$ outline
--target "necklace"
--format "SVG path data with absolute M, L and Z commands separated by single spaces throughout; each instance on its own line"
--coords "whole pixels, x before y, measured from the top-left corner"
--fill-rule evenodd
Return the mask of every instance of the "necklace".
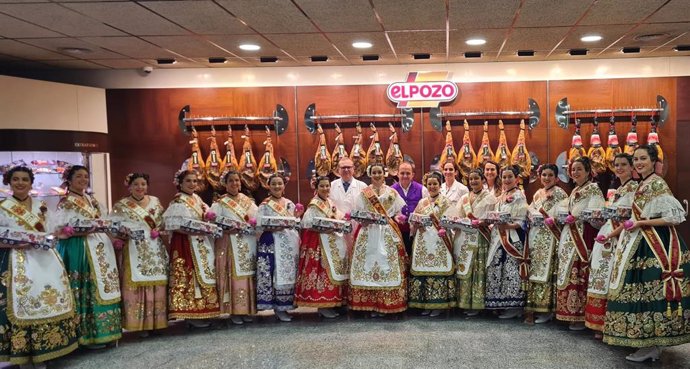
M 138 198 L 136 197 L 132 194 L 133 195 L 129 195 L 138 203 L 139 203 L 145 200 L 145 194 L 142 198 Z
M 80 193 L 75 191 L 70 188 L 69 191 L 69 192 L 79 196 L 82 197 L 83 197 L 83 193 Z
M 16 200 L 21 203 L 25 202 L 30 196 L 28 195 L 22 199 L 19 198 L 13 194 L 12 197 Z

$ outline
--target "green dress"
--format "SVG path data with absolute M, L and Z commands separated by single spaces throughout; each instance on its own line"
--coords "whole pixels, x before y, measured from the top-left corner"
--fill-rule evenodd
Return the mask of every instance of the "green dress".
M 59 242 L 58 250 L 68 272 L 70 285 L 74 294 L 76 311 L 80 321 L 78 328 L 79 344 L 84 345 L 102 344 L 120 339 L 122 335 L 119 279 L 112 244 L 108 237 L 102 233 L 93 233 L 86 236 L 76 236 Z M 62 225 L 69 219 L 78 218 L 83 219 L 100 217 L 100 210 L 97 201 L 88 195 L 81 197 L 70 193 L 58 203 L 58 219 Z
M 646 231 L 638 228 L 630 232 L 622 231 L 615 253 L 603 333 L 603 341 L 612 345 L 633 347 L 672 346 L 690 342 L 690 252 L 686 244 L 678 235 L 674 227 L 660 226 Z M 680 224 L 685 220 L 684 211 L 680 204 L 673 196 L 663 179 L 655 175 L 641 182 L 633 202 L 633 219 L 661 218 L 674 224 Z M 666 258 L 670 251 L 672 258 Z M 667 262 L 676 258 L 677 262 Z

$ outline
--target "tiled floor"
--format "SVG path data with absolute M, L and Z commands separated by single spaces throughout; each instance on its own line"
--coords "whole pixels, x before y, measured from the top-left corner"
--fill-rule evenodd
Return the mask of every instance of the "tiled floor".
M 130 333 L 119 343 L 119 347 L 95 351 L 83 350 L 50 363 L 48 368 L 95 368 L 99 369 L 174 368 L 192 369 L 239 368 L 502 368 L 690 368 L 690 344 L 666 349 L 661 362 L 640 364 L 626 362 L 624 358 L 632 349 L 611 347 L 593 339 L 590 331 L 570 332 L 565 324 L 553 323 L 528 327 L 519 320 L 501 321 L 489 315 L 471 318 L 453 315 L 434 318 L 422 317 L 409 313 L 401 319 L 385 318 L 370 319 L 359 314 L 343 316 L 333 320 L 321 320 L 310 308 L 296 315 L 292 323 L 280 323 L 265 312 L 252 323 L 227 327 L 223 323 L 209 330 L 188 330 L 184 324 L 176 324 L 158 335 L 142 339 Z

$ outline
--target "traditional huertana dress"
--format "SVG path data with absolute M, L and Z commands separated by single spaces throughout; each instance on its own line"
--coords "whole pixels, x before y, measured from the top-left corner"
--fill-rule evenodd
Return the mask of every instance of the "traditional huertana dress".
M 664 346 L 677 345 L 690 342 L 690 252 L 685 242 L 678 234 L 674 226 L 637 227 L 631 233 L 624 230 L 620 236 L 614 257 L 603 333 L 605 342 L 612 345 L 635 347 Z M 632 216 L 634 220 L 651 219 L 660 218 L 669 223 L 677 225 L 685 221 L 685 214 L 682 206 L 674 197 L 664 180 L 656 175 L 652 175 L 641 182 L 634 196 Z
M 334 205 L 329 199 L 324 200 L 316 195 L 310 202 L 302 218 L 303 230 L 300 237 L 301 241 L 297 281 L 295 289 L 295 304 L 300 307 L 334 308 L 343 305 L 343 287 L 349 277 L 349 261 L 346 243 L 342 233 L 334 233 L 320 232 L 310 229 L 316 217 L 336 219 L 341 217 Z
M 255 286 L 257 243 L 256 236 L 252 234 L 226 234 L 215 242 L 215 260 L 218 292 L 220 301 L 220 310 L 222 315 L 252 315 L 256 313 L 256 295 Z M 258 209 L 251 198 L 240 193 L 234 197 L 227 194 L 219 199 L 211 206 L 211 210 L 219 216 L 226 217 L 239 222 L 248 222 L 250 218 L 255 218 Z
M 555 223 L 551 225 L 544 224 L 539 226 L 532 226 L 529 231 L 528 239 L 530 263 L 529 278 L 529 285 L 527 293 L 527 301 L 525 310 L 540 313 L 550 313 L 556 310 L 555 289 L 557 258 L 557 248 L 561 235 L 562 227 Z M 528 208 L 530 213 L 541 216 L 545 219 L 550 218 L 556 218 L 560 203 L 569 197 L 560 187 L 555 186 L 548 196 L 543 188 L 538 190 L 533 197 L 533 201 Z
M 71 288 L 75 298 L 75 306 L 79 321 L 78 331 L 79 343 L 83 345 L 101 344 L 121 339 L 122 321 L 120 302 L 121 294 L 117 261 L 111 240 L 105 233 L 90 233 L 84 236 L 75 236 L 59 241 L 58 249 L 68 274 Z M 79 195 L 69 191 L 59 202 L 53 221 L 55 230 L 78 219 L 101 219 L 102 210 L 96 199 L 89 194 Z
M 216 284 L 216 275 L 214 245 L 211 237 L 204 235 L 193 235 L 175 231 L 173 231 L 170 243 L 170 265 L 168 289 L 168 319 L 207 319 L 216 317 L 220 314 L 220 309 Z M 168 224 L 175 216 L 202 221 L 208 208 L 197 194 L 190 195 L 181 192 L 176 194 L 163 215 L 164 224 Z
M 158 198 L 149 195 L 149 201 L 145 208 L 129 197 L 122 199 L 115 204 L 113 210 L 113 218 L 117 218 L 127 227 L 133 230 L 143 231 L 143 239 L 128 239 L 123 249 L 121 281 L 123 304 L 122 308 L 123 318 L 123 328 L 129 331 L 141 331 L 162 329 L 168 327 L 167 304 L 167 289 L 169 260 L 167 250 L 160 237 L 152 238 L 151 234 L 152 230 L 160 231 L 162 227 L 162 215 L 164 210 Z
M 584 322 L 589 272 L 590 256 L 598 229 L 580 219 L 581 213 L 588 209 L 600 209 L 604 207 L 605 203 L 602 193 L 597 184 L 589 181 L 584 184 L 573 189 L 568 199 L 568 212 L 576 218 L 576 223 L 563 225 L 557 253 L 558 261 L 558 269 L 556 282 L 557 292 L 557 301 L 556 318 L 561 321 L 578 322 Z
M 443 229 L 440 223 L 441 216 L 456 216 L 457 208 L 444 195 L 438 195 L 435 200 L 428 196 L 419 202 L 413 213 L 431 217 L 432 226 L 420 226 L 417 230 L 413 241 L 408 291 L 409 295 L 408 306 L 412 308 L 429 309 L 448 309 L 456 306 L 456 280 L 454 274 L 454 268 L 452 235 L 449 230 L 444 236 L 439 236 L 439 230 Z
M 372 311 L 380 313 L 395 313 L 404 311 L 407 307 L 407 278 L 405 272 L 405 261 L 406 255 L 402 238 L 398 226 L 392 218 L 400 212 L 405 203 L 396 191 L 387 186 L 383 186 L 378 197 L 372 187 L 365 188 L 355 202 L 355 209 L 363 211 L 379 213 L 387 219 L 387 223 L 382 225 L 378 224 L 362 225 L 358 230 L 353 250 L 350 273 L 350 295 L 349 302 L 351 310 Z
M 299 250 L 300 242 L 299 233 L 294 229 L 285 228 L 277 231 L 264 231 L 259 238 L 257 258 L 257 310 L 264 310 L 285 311 L 294 309 L 294 290 L 297 277 L 297 269 L 299 257 Z M 258 209 L 257 219 L 260 225 L 262 217 L 294 217 L 295 204 L 285 197 L 278 200 L 269 197 L 261 203 Z
M 487 257 L 486 274 L 486 286 L 485 309 L 504 309 L 521 308 L 525 306 L 526 297 L 525 282 L 528 277 L 528 251 L 525 240 L 526 236 L 525 232 L 522 228 L 500 230 L 498 225 L 494 225 L 491 232 L 489 249 Z M 495 211 L 510 213 L 511 222 L 523 225 L 526 219 L 527 207 L 527 201 L 521 190 L 516 190 L 509 193 L 505 192 L 498 197 Z
M 611 274 L 612 252 L 617 243 L 617 238 L 613 238 L 603 243 L 595 241 L 592 251 L 590 261 L 590 270 L 587 293 L 587 300 L 585 308 L 585 325 L 589 328 L 598 331 L 602 331 L 605 317 L 609 284 Z M 631 179 L 617 189 L 611 200 L 611 206 L 625 206 L 630 207 L 632 203 L 634 194 L 638 187 L 638 183 Z M 602 227 L 597 234 L 606 236 L 619 227 L 620 222 L 609 219 Z
M 486 266 L 491 230 L 485 225 L 479 228 L 456 231 L 453 252 L 456 265 L 457 291 L 457 302 L 459 309 L 482 310 L 485 306 L 486 276 Z M 459 217 L 474 220 L 485 219 L 490 211 L 494 210 L 497 200 L 490 191 L 484 189 L 477 194 L 471 192 L 463 196 L 457 205 Z
M 48 250 L 28 248 L 1 248 L 0 256 L 0 361 L 8 361 L 14 364 L 23 364 L 47 361 L 70 353 L 78 347 L 76 327 L 77 323 L 74 307 L 74 298 L 71 291 L 67 274 L 58 253 L 53 249 Z M 0 202 L 0 226 L 15 230 L 38 232 L 46 232 L 45 203 L 32 199 L 32 209 L 28 209 L 12 198 L 8 198 Z

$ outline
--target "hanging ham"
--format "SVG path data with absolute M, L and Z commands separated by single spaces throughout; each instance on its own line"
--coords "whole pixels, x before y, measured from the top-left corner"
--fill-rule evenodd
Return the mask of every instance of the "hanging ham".
M 398 140 L 397 133 L 392 123 L 389 123 L 389 127 L 392 134 L 389 138 L 390 143 L 387 152 L 385 160 L 386 167 L 389 175 L 393 176 L 397 176 L 399 167 L 403 160 L 403 154 L 399 146 Z
M 272 143 L 271 135 L 270 131 L 268 127 L 266 127 L 266 139 L 263 143 L 265 147 L 264 153 L 259 161 L 256 176 L 259 180 L 262 186 L 267 189 L 269 188 L 268 180 L 270 176 L 276 173 L 277 169 L 277 162 L 274 155 L 274 151 Z
M 631 128 L 626 137 L 626 142 L 623 151 L 624 152 L 630 155 L 633 155 L 635 150 L 639 145 L 637 132 L 636 128 L 637 124 L 637 117 L 633 114 L 631 121 Z
M 607 168 L 606 153 L 601 144 L 601 140 L 599 132 L 599 126 L 598 122 L 595 117 L 593 124 L 593 130 L 592 134 L 590 138 L 590 147 L 587 154 L 591 161 L 593 171 L 597 174 L 602 174 L 606 172 Z
M 494 155 L 493 151 L 490 146 L 490 142 L 488 134 L 488 121 L 485 121 L 484 123 L 482 140 L 481 145 L 479 149 L 477 157 L 477 161 L 474 167 L 481 167 L 487 161 L 493 160 Z
M 317 126 L 317 131 L 319 135 L 319 145 L 316 152 L 314 161 L 315 165 L 316 174 L 319 176 L 327 176 L 331 171 L 331 158 L 328 153 L 326 140 L 324 131 L 319 123 Z
M 239 161 L 240 174 L 242 185 L 249 190 L 253 191 L 257 189 L 259 184 L 256 177 L 257 164 L 252 152 L 252 149 L 248 126 L 245 125 L 245 133 L 241 136 L 244 141 L 243 143 L 242 154 Z
M 526 142 L 525 123 L 523 118 L 520 123 L 520 133 L 519 133 L 516 145 L 513 150 L 511 158 L 511 164 L 516 165 L 520 167 L 520 176 L 523 180 L 523 183 L 526 183 L 525 180 L 529 179 L 532 168 L 532 161 L 528 150 L 526 146 Z
M 620 147 L 617 134 L 615 130 L 615 118 L 612 116 L 609 121 L 609 129 L 607 142 L 606 155 L 606 162 L 608 169 L 613 173 L 615 169 L 614 164 L 615 156 L 623 152 L 621 147 Z
M 507 139 L 505 133 L 504 123 L 499 119 L 499 143 L 493 159 L 499 166 L 499 168 L 503 168 L 511 164 L 511 153 L 508 147 L 507 143 Z
M 335 140 L 335 147 L 331 156 L 331 172 L 338 177 L 341 177 L 338 169 L 338 164 L 341 158 L 347 157 L 347 153 L 343 141 L 342 135 L 342 131 L 338 125 L 339 124 L 335 124 L 335 129 L 337 133 Z
M 211 137 L 209 137 L 210 142 L 209 151 L 209 155 L 206 160 L 205 165 L 206 177 L 210 185 L 216 190 L 221 190 L 225 187 L 221 183 L 220 178 L 221 172 L 221 162 L 219 159 L 219 148 L 217 143 L 215 127 L 211 125 Z
M 206 177 L 205 162 L 203 161 L 202 154 L 199 143 L 198 133 L 192 125 L 192 138 L 189 142 L 192 147 L 191 151 L 192 151 L 191 155 L 187 163 L 187 169 L 196 173 L 197 177 L 197 191 L 201 192 L 205 190 L 207 186 L 206 181 Z
M 356 127 L 357 134 L 354 138 L 354 142 L 353 147 L 350 153 L 350 157 L 354 164 L 354 177 L 358 178 L 365 174 L 367 165 L 366 153 L 362 147 L 362 130 L 358 121 Z
M 370 137 L 371 141 L 369 148 L 367 151 L 367 162 L 369 166 L 376 163 L 380 164 L 384 164 L 383 161 L 383 152 L 381 148 L 379 137 L 377 129 L 373 123 L 371 123 L 370 127 L 373 133 Z
M 450 121 L 446 121 L 446 131 L 445 142 L 443 150 L 440 156 L 440 161 L 439 163 L 441 167 L 449 161 L 456 163 L 457 159 L 457 154 L 454 147 L 453 136 L 452 137 L 451 125 Z
M 457 166 L 461 175 L 463 181 L 467 186 L 467 179 L 471 171 L 474 167 L 474 164 L 476 160 L 476 154 L 473 148 L 469 133 L 469 124 L 467 120 L 464 120 L 463 125 L 464 131 L 462 143 L 462 146 L 457 156 Z
M 234 171 L 238 171 L 239 165 L 234 151 L 234 147 L 232 134 L 232 130 L 230 125 L 228 125 L 227 138 L 224 144 L 226 149 L 226 153 L 224 157 L 221 162 L 220 169 L 221 173 L 232 170 Z
M 572 163 L 576 159 L 580 157 L 586 156 L 586 151 L 583 146 L 580 131 L 581 123 L 579 119 L 575 119 L 575 132 L 572 138 L 571 143 L 571 147 L 568 153 L 568 163 Z

